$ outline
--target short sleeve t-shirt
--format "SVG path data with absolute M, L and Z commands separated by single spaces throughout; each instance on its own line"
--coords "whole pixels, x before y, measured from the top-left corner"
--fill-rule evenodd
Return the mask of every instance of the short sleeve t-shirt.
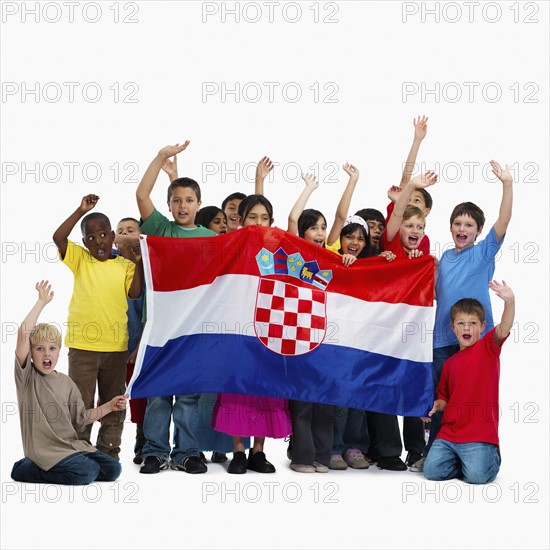
M 492 329 L 475 344 L 456 353 L 445 362 L 437 392 L 438 398 L 447 402 L 442 419 L 442 426 L 437 438 L 457 443 L 469 443 L 480 442 L 498 445 L 500 353 L 502 348 L 496 345 L 494 339 L 496 330 Z
M 133 279 L 135 268 L 135 264 L 119 255 L 102 262 L 93 257 L 88 250 L 69 240 L 66 253 L 62 261 L 74 274 L 74 287 L 70 303 L 66 335 L 64 342 L 67 347 L 88 351 L 109 352 L 121 352 L 128 350 L 127 311 L 127 296 Z
M 67 376 L 57 371 L 44 375 L 33 366 L 30 352 L 23 367 L 15 358 L 15 378 L 24 455 L 40 468 L 46 471 L 65 458 L 77 452 L 94 452 L 98 450 L 85 441 L 78 439 L 77 430 L 82 431 L 87 424 L 87 413 L 80 393 L 74 382 Z
M 162 214 L 156 208 L 151 215 L 144 221 L 140 221 L 141 230 L 145 235 L 183 238 L 196 237 L 216 236 L 216 233 L 200 225 L 195 228 L 184 228 L 176 224 L 173 220 L 171 221 Z
M 453 249 L 445 251 L 439 262 L 438 276 L 436 284 L 436 299 L 437 303 L 434 333 L 434 348 L 444 347 L 457 344 L 457 340 L 450 326 L 451 321 L 450 310 L 457 301 L 464 298 L 473 298 L 479 300 L 485 308 L 487 326 L 484 333 L 493 328 L 494 324 L 488 286 L 493 277 L 495 269 L 495 258 L 502 245 L 503 238 L 499 244 L 493 227 L 485 239 L 475 245 L 457 252 Z

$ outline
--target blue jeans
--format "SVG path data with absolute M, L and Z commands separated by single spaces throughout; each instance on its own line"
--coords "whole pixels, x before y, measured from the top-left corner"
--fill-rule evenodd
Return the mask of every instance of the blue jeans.
M 43 470 L 27 458 L 23 458 L 14 464 L 11 474 L 12 479 L 19 482 L 56 484 L 65 485 L 86 485 L 96 481 L 114 481 L 120 476 L 121 466 L 119 462 L 100 451 L 89 453 L 76 452 L 58 462 L 48 471 Z
M 166 461 L 169 457 L 175 462 L 180 463 L 186 458 L 192 456 L 199 456 L 197 436 L 196 437 L 198 418 L 198 405 L 200 394 L 154 397 L 148 399 L 144 422 L 144 433 L 147 440 L 142 451 L 142 457 L 155 456 Z M 171 451 L 170 440 L 170 423 L 173 417 L 174 429 L 173 448 Z
M 454 345 L 443 347 L 433 349 L 432 373 L 434 385 L 434 400 L 437 400 L 437 387 L 439 384 L 444 363 L 449 358 L 460 350 L 459 345 Z M 429 424 L 430 434 L 428 442 L 423 453 L 425 457 L 430 450 L 430 449 L 441 428 L 442 412 L 437 412 L 431 417 L 431 421 Z
M 367 424 L 366 413 L 365 411 L 352 408 L 335 407 L 335 414 L 334 431 L 332 451 L 335 454 L 341 454 L 351 448 L 359 449 L 362 453 L 367 453 L 370 445 L 370 439 Z
M 489 483 L 495 479 L 499 471 L 501 460 L 499 449 L 497 445 L 486 443 L 454 443 L 441 439 L 437 439 L 432 446 L 424 464 L 424 474 L 427 479 L 435 481 L 441 481 L 456 478 L 463 479 L 464 482 L 474 484 L 484 484 Z

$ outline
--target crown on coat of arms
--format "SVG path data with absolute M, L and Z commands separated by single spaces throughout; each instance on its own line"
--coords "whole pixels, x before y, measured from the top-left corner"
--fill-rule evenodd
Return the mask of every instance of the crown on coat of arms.
M 256 259 L 261 275 L 271 275 L 276 274 L 292 276 L 323 290 L 325 290 L 332 278 L 332 270 L 321 270 L 316 260 L 306 262 L 300 253 L 296 253 L 288 255 L 283 248 L 279 248 L 274 254 L 263 247 L 257 255 Z

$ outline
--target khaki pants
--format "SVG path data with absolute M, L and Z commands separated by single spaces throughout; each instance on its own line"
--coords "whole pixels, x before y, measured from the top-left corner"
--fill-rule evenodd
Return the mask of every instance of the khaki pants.
M 126 362 L 129 352 L 95 352 L 69 348 L 69 376 L 80 390 L 86 410 L 95 407 L 94 399 L 96 390 L 96 381 L 100 404 L 108 403 L 114 396 L 125 394 L 125 384 Z M 122 433 L 126 412 L 117 410 L 102 417 L 96 445 L 97 449 L 118 460 Z M 90 442 L 92 423 L 86 429 L 78 434 L 79 439 Z

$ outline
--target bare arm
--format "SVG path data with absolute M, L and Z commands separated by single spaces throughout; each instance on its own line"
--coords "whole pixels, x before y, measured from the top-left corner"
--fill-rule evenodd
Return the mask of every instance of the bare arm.
M 182 145 L 168 146 L 161 149 L 148 167 L 140 182 L 136 191 L 136 198 L 141 218 L 145 221 L 153 212 L 155 208 L 150 196 L 156 182 L 159 173 L 164 163 L 168 158 L 176 155 L 187 148 L 190 142 L 187 140 Z
M 495 328 L 495 345 L 501 346 L 505 339 L 509 334 L 514 322 L 515 314 L 515 297 L 511 288 L 506 285 L 505 280 L 500 283 L 496 281 L 490 281 L 489 286 L 504 302 L 504 309 L 500 323 Z
M 427 133 L 427 126 L 428 118 L 424 115 L 421 117 L 419 116 L 413 120 L 415 131 L 412 145 L 406 160 L 401 179 L 400 186 L 402 189 L 410 180 L 415 166 L 418 153 L 421 144 Z
M 331 245 L 335 243 L 339 237 L 342 228 L 348 213 L 352 197 L 360 174 L 358 168 L 350 163 L 346 163 L 342 167 L 349 176 L 349 179 L 336 211 L 334 222 L 327 239 L 327 244 Z
M 86 424 L 90 424 L 100 419 L 105 416 L 111 412 L 116 411 L 122 411 L 126 409 L 127 399 L 128 395 L 120 395 L 115 397 L 108 402 L 103 404 L 96 408 L 86 410 L 87 420 Z
M 16 349 L 16 356 L 20 365 L 24 366 L 25 361 L 30 351 L 30 343 L 28 335 L 36 325 L 40 314 L 44 308 L 53 298 L 54 294 L 48 281 L 44 280 L 34 286 L 38 292 L 38 300 L 23 320 L 18 330 Z
M 302 178 L 305 183 L 305 187 L 294 205 L 288 217 L 288 226 L 287 231 L 292 234 L 298 234 L 298 220 L 304 209 L 310 196 L 317 187 L 318 189 L 319 183 L 315 178 L 314 174 L 302 174 Z
M 404 187 L 400 193 L 392 213 L 386 227 L 386 237 L 388 241 L 392 241 L 400 229 L 404 213 L 412 194 L 415 189 L 428 187 L 436 183 L 438 176 L 433 172 L 426 172 L 428 173 L 419 175 L 414 178 Z M 393 186 L 388 193 L 389 196 Z
M 513 195 L 513 179 L 508 166 L 503 170 L 497 161 L 492 160 L 490 163 L 493 172 L 502 183 L 503 190 L 498 219 L 497 220 L 494 225 L 495 233 L 497 238 L 497 242 L 499 242 L 503 239 L 512 215 Z
M 255 194 L 264 195 L 264 181 L 267 176 L 273 169 L 274 165 L 270 158 L 265 156 L 258 162 L 255 177 Z
M 80 219 L 88 212 L 94 208 L 99 200 L 99 196 L 92 194 L 84 196 L 80 205 L 58 228 L 53 235 L 53 240 L 57 247 L 61 255 L 62 259 L 64 259 L 66 253 L 68 242 L 68 238 L 71 232 Z
M 443 412 L 447 406 L 447 402 L 441 399 L 438 399 L 434 401 L 433 407 L 429 413 L 428 412 L 428 417 L 421 417 L 424 422 L 431 422 L 431 417 L 437 412 Z

